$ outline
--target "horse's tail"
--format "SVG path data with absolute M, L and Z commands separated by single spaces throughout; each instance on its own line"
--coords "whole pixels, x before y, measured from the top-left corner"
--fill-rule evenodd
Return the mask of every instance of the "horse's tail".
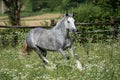
M 30 53 L 29 54 L 30 50 L 31 49 L 29 49 L 27 44 L 26 41 L 23 43 L 23 46 L 22 51 L 23 55 L 29 55 Z

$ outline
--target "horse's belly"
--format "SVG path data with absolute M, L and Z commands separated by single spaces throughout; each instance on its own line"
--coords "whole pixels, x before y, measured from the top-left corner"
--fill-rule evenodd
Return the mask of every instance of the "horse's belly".
M 62 47 L 62 43 L 54 39 L 50 39 L 42 40 L 42 39 L 38 41 L 40 42 L 37 43 L 39 47 L 40 47 L 47 50 L 54 51 L 55 51 Z

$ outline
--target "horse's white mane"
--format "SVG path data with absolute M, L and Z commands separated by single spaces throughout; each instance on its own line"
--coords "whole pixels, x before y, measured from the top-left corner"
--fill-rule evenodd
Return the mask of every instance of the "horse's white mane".
M 66 18 L 66 16 L 64 17 L 57 22 L 56 26 L 61 26 L 61 24 Z

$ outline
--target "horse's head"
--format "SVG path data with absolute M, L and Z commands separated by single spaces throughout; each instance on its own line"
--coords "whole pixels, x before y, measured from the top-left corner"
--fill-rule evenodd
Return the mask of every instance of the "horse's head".
M 75 21 L 73 17 L 73 14 L 66 14 L 65 16 L 67 17 L 65 23 L 65 25 L 66 29 L 67 29 L 72 32 L 76 32 L 77 29 L 76 28 L 74 23 Z

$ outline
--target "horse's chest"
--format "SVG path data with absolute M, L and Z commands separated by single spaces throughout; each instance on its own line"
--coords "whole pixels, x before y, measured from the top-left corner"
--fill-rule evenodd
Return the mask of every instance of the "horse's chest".
M 71 41 L 68 37 L 68 39 L 66 39 L 64 44 L 64 48 L 70 47 L 71 45 Z

